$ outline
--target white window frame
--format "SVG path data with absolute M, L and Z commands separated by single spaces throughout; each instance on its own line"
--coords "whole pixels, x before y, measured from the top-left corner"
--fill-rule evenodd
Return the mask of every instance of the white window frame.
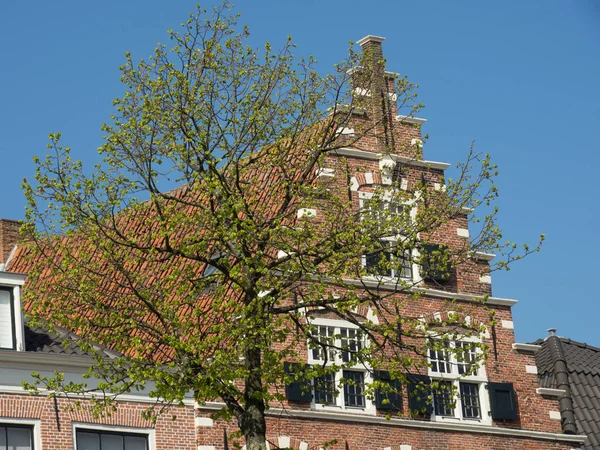
M 375 403 L 365 395 L 365 407 L 356 407 L 346 406 L 344 402 L 344 386 L 340 385 L 340 381 L 343 377 L 343 372 L 348 371 L 359 372 L 363 374 L 363 382 L 365 388 L 374 382 L 369 368 L 360 363 L 342 368 L 335 372 L 335 384 L 338 391 L 335 397 L 335 405 L 327 405 L 315 402 L 316 395 L 314 381 L 312 383 L 312 387 L 313 397 L 311 401 L 311 407 L 313 410 L 334 411 L 357 414 L 361 414 L 376 415 L 376 410 Z M 311 326 L 325 326 L 335 328 L 334 336 L 339 336 L 341 328 L 358 330 L 359 327 L 347 321 L 343 320 L 312 317 L 307 317 Z M 313 358 L 313 350 L 310 339 L 307 341 L 308 355 L 308 365 L 323 365 L 325 361 Z M 328 360 L 326 365 L 344 365 L 341 352 L 337 351 L 334 356 L 334 360 Z M 334 345 L 340 346 L 340 338 L 337 338 Z M 364 338 L 363 345 L 368 347 L 368 341 Z
M 3 290 L 7 290 L 12 294 L 11 315 L 12 324 L 11 331 L 14 347 L 3 347 L 2 350 L 6 350 L 25 351 L 25 337 L 24 316 L 22 311 L 21 292 L 21 287 L 24 283 L 25 279 L 25 275 L 0 271 L 0 286 Z
M 140 428 L 119 426 L 92 424 L 93 423 L 76 422 L 72 422 L 72 429 L 73 449 L 77 450 L 77 431 L 85 432 L 87 430 L 94 432 L 106 432 L 126 434 L 138 434 L 147 438 L 148 446 L 148 450 L 156 450 L 155 434 L 155 430 L 151 428 Z
M 435 414 L 435 396 L 432 394 L 432 409 L 431 420 L 443 422 L 459 422 L 486 425 L 492 425 L 491 412 L 487 390 L 487 386 L 488 380 L 484 364 L 477 365 L 477 373 L 474 375 L 467 375 L 459 374 L 458 370 L 458 366 L 465 363 L 457 360 L 456 354 L 451 351 L 448 354 L 451 372 L 449 373 L 442 373 L 438 371 L 433 371 L 431 362 L 429 346 L 427 346 L 428 375 L 434 381 L 447 381 L 452 383 L 454 388 L 454 416 L 443 416 Z M 460 390 L 460 383 L 478 384 L 479 405 L 481 418 L 469 418 L 463 417 L 462 406 L 462 402 Z M 481 339 L 473 336 L 457 336 L 457 338 L 448 342 L 451 349 L 456 349 L 456 342 L 481 344 Z M 441 341 L 443 336 L 432 333 L 428 339 Z M 477 354 L 481 355 L 482 351 L 480 347 L 475 348 Z
M 412 262 L 411 267 L 411 272 L 410 277 L 402 277 L 395 274 L 393 276 L 375 275 L 367 275 L 363 277 L 364 279 L 388 282 L 394 282 L 399 279 L 405 280 L 412 282 L 416 280 L 420 280 L 419 266 L 416 262 L 420 253 L 415 249 L 407 251 L 408 255 Z M 370 199 L 376 194 L 373 192 L 365 192 L 361 191 L 358 192 L 359 200 L 359 209 L 361 216 L 363 213 L 364 201 Z M 401 205 L 410 207 L 410 218 L 413 223 L 416 219 L 417 211 L 415 205 L 417 200 L 411 199 L 401 203 Z M 382 237 L 377 240 L 381 241 L 398 242 L 405 238 L 401 233 L 395 235 Z M 391 192 L 384 192 L 381 196 L 382 201 L 386 202 L 386 199 L 391 197 Z M 366 255 L 363 255 L 361 263 L 363 268 L 366 267 Z
M 32 431 L 33 450 L 42 450 L 41 432 L 40 419 L 30 419 L 12 418 L 0 417 L 0 426 L 9 426 L 30 427 Z

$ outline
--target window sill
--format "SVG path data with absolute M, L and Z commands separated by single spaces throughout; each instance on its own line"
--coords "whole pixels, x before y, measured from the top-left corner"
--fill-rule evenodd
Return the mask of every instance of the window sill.
M 311 403 L 311 409 L 314 411 L 336 413 L 343 414 L 347 414 L 369 416 L 376 416 L 376 408 L 372 406 L 368 406 L 364 408 L 355 408 L 349 407 L 333 406 Z

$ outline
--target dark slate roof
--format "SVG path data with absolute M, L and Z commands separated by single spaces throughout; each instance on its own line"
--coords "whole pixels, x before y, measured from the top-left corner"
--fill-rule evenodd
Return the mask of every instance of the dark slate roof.
M 560 340 L 565 354 L 569 377 L 569 381 L 578 431 L 582 434 L 586 434 L 588 439 L 582 448 L 600 450 L 600 349 L 589 345 L 561 337 Z M 536 354 L 536 361 L 538 369 L 538 374 L 541 387 L 556 388 L 556 383 L 553 372 L 554 364 L 549 346 L 545 345 L 545 340 L 539 340 L 533 343 L 542 346 Z
M 80 337 L 63 329 L 57 328 L 52 332 L 42 327 L 32 327 L 26 321 L 25 326 L 25 350 L 31 352 L 37 352 L 53 354 L 58 354 L 78 356 L 92 356 L 91 352 L 85 352 L 76 344 Z M 98 346 L 94 348 L 101 355 L 108 358 L 115 358 L 115 353 Z

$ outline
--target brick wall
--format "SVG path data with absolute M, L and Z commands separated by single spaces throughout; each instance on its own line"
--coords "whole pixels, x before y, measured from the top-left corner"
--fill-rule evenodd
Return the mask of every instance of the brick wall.
M 37 450 L 59 450 L 74 449 L 73 437 L 74 435 L 73 426 L 75 422 L 84 429 L 86 424 L 92 428 L 96 425 L 103 425 L 123 427 L 131 427 L 131 432 L 141 429 L 153 429 L 155 434 L 155 450 L 170 450 L 174 449 L 189 450 L 196 450 L 196 444 L 194 414 L 193 407 L 178 407 L 166 412 L 154 423 L 150 420 L 143 419 L 142 413 L 149 405 L 148 403 L 120 402 L 116 411 L 110 417 L 95 419 L 84 401 L 81 409 L 77 409 L 74 404 L 63 398 L 55 400 L 39 396 L 31 396 L 27 394 L 0 394 L 0 423 L 4 423 L 2 418 L 11 419 L 39 419 L 42 444 L 42 448 Z M 175 421 L 171 418 L 176 415 Z
M 19 236 L 19 232 L 20 222 L 18 221 L 6 219 L 0 219 L 0 264 L 5 263 L 11 252 L 18 241 Z

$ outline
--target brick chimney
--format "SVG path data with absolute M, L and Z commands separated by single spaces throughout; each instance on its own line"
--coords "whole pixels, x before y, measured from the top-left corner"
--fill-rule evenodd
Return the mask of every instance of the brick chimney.
M 363 55 L 362 68 L 355 80 L 356 86 L 363 86 L 363 93 L 367 97 L 363 103 L 366 107 L 367 113 L 376 124 L 375 133 L 377 137 L 378 151 L 385 153 L 394 152 L 395 148 L 394 137 L 392 133 L 393 122 L 397 113 L 397 104 L 395 94 L 394 78 L 398 75 L 387 71 L 382 49 L 382 43 L 386 38 L 369 34 L 356 42 L 362 47 Z
M 5 264 L 14 247 L 17 243 L 19 238 L 19 229 L 21 222 L 15 220 L 5 219 L 0 219 L 0 264 Z

